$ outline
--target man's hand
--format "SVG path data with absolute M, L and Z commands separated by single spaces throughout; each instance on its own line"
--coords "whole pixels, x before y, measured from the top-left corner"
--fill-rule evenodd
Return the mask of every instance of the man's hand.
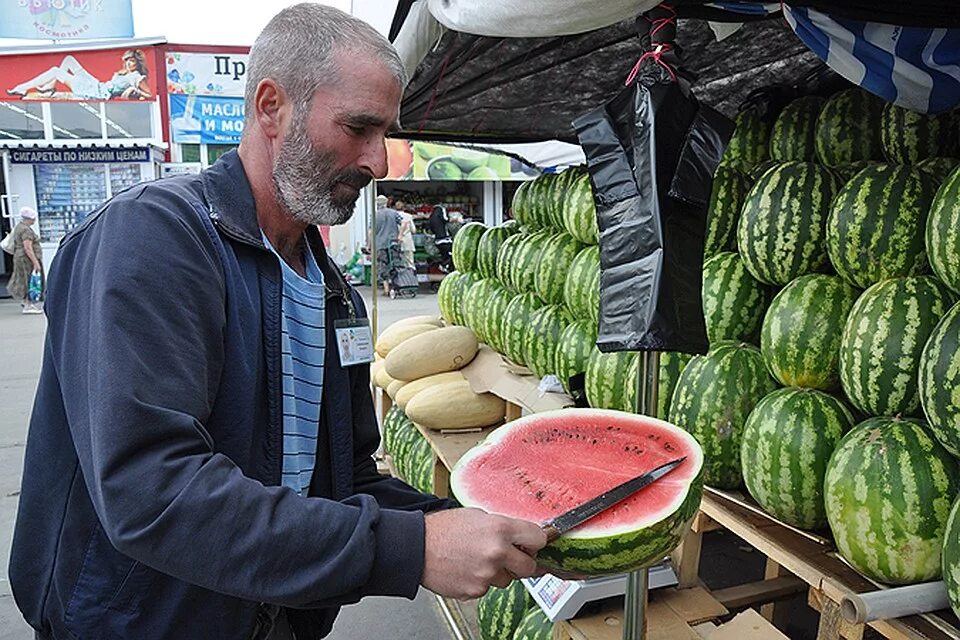
M 439 595 L 461 599 L 477 598 L 485 594 L 490 586 L 506 587 L 513 579 L 535 575 L 539 572 L 533 555 L 547 544 L 546 534 L 534 523 L 485 513 L 479 509 L 461 508 L 434 512 L 425 516 L 425 558 L 422 585 Z

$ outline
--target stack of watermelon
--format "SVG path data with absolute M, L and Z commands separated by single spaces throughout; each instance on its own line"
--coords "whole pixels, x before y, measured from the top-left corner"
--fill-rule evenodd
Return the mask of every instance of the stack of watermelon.
M 829 525 L 844 556 L 868 577 L 895 584 L 938 577 L 941 546 L 946 539 L 944 575 L 960 610 L 960 505 L 951 520 L 952 533 L 944 537 L 951 505 L 960 490 L 957 456 L 960 450 L 960 307 L 955 306 L 960 288 L 960 176 L 955 115 L 927 116 L 886 104 L 855 87 L 826 98 L 802 96 L 774 115 L 752 107 L 738 116 L 736 132 L 715 175 L 708 220 L 702 292 L 711 351 L 693 359 L 680 376 L 669 409 L 669 420 L 697 435 L 707 455 L 706 483 L 732 488 L 742 484 L 770 514 L 797 527 L 820 529 Z M 892 522 L 888 513 L 909 514 Z

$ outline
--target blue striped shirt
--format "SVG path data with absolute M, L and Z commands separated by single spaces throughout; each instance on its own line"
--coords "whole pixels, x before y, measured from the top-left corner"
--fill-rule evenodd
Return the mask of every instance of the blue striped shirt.
M 283 410 L 283 458 L 282 483 L 302 495 L 307 494 L 315 464 L 323 381 L 323 370 L 325 347 L 325 290 L 323 276 L 311 251 L 308 247 L 305 253 L 306 279 L 298 274 L 277 254 L 281 266 L 283 282 L 281 327 Z M 264 242 L 272 250 L 274 249 L 264 235 Z

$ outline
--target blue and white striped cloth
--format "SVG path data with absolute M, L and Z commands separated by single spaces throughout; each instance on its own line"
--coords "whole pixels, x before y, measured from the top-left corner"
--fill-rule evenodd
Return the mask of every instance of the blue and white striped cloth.
M 833 69 L 848 80 L 881 97 L 900 106 L 926 113 L 938 113 L 949 110 L 960 104 L 960 30 L 906 27 L 836 18 L 810 8 L 794 8 L 784 4 L 784 14 L 791 27 L 805 44 Z
M 325 290 L 323 276 L 311 251 L 307 247 L 305 256 L 306 266 L 306 279 L 298 274 L 277 254 L 281 266 L 283 282 L 281 327 L 283 410 L 283 453 L 282 484 L 302 495 L 307 495 L 315 465 L 323 382 L 325 345 Z M 264 243 L 274 250 L 264 235 Z

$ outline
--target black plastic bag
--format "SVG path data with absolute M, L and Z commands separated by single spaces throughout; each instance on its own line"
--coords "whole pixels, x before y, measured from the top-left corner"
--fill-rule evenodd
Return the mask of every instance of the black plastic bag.
M 733 129 L 733 123 L 719 112 L 698 102 L 658 56 L 648 73 L 643 73 L 613 100 L 573 122 L 586 157 L 594 190 L 600 234 L 601 276 L 600 314 L 597 347 L 602 351 L 677 351 L 702 354 L 708 347 L 701 298 L 703 252 L 707 211 L 713 176 Z

